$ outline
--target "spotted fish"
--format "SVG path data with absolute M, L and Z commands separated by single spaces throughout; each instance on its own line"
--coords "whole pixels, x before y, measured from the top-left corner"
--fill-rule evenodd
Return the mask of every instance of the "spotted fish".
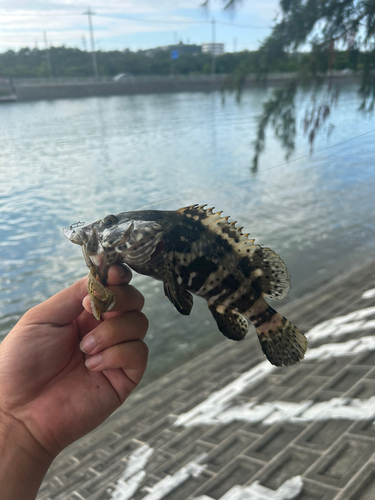
M 303 359 L 307 346 L 307 341 L 304 335 L 289 321 L 267 304 L 265 297 L 280 299 L 286 296 L 290 288 L 290 278 L 285 264 L 275 252 L 268 248 L 257 245 L 232 222 L 228 222 L 228 217 L 222 217 L 220 212 L 214 213 L 212 208 L 206 209 L 204 205 L 193 205 L 174 211 L 160 211 L 152 210 L 125 212 L 108 216 L 103 219 L 84 227 L 65 230 L 65 235 L 74 243 L 81 245 L 89 271 L 89 293 L 94 314 L 99 319 L 102 312 L 108 311 L 114 305 L 114 296 L 105 286 L 109 267 L 115 263 L 125 263 L 140 274 L 147 275 L 163 282 L 165 294 L 181 314 L 190 315 L 193 303 L 192 293 L 205 299 L 220 331 L 228 338 L 239 341 L 245 337 L 248 329 L 248 320 L 254 325 L 264 353 L 270 362 L 278 367 L 292 365 Z

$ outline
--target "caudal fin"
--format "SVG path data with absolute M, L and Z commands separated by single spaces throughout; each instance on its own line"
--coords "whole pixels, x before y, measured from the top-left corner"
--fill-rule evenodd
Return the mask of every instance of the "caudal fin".
M 275 311 L 270 321 L 259 325 L 256 329 L 261 345 L 263 351 L 269 361 L 276 366 L 289 366 L 295 364 L 304 358 L 308 343 L 305 335 L 300 332 L 299 329 L 288 320 Z

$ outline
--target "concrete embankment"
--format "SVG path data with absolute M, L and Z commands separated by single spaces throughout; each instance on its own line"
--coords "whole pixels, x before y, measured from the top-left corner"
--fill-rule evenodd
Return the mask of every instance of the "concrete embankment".
M 13 81 L 13 88 L 18 100 L 23 101 L 68 98 L 76 98 L 98 96 L 133 95 L 140 94 L 186 92 L 207 92 L 221 90 L 229 87 L 230 81 L 229 75 L 201 76 L 177 76 L 153 77 L 129 77 L 118 83 L 109 79 L 102 79 L 98 81 L 87 79 L 71 80 L 67 79 L 53 80 L 35 80 Z M 276 86 L 281 84 L 292 77 L 292 73 L 269 75 L 267 82 L 260 81 L 255 77 L 248 77 L 244 84 L 245 88 Z M 359 79 L 354 75 L 349 75 L 337 72 L 332 76 L 337 81 L 351 82 Z

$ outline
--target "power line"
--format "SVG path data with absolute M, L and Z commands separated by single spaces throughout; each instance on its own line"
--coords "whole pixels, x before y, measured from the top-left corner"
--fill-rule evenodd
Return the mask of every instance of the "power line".
M 127 16 L 126 17 L 121 15 L 121 17 L 115 16 L 114 15 L 98 14 L 99 17 L 119 20 L 136 22 L 145 23 L 168 24 L 190 24 L 194 25 L 201 24 L 208 24 L 211 22 L 209 21 L 188 21 L 166 20 L 160 20 L 142 19 L 134 18 Z
M 134 18 L 127 16 L 126 17 L 122 16 L 121 17 L 110 15 L 102 14 L 98 14 L 99 17 L 120 20 L 137 22 L 142 23 L 170 24 L 185 24 L 196 25 L 203 24 L 207 25 L 213 22 L 208 20 L 199 21 L 185 20 L 187 21 L 177 20 L 160 20 L 144 19 Z M 261 26 L 249 24 L 240 24 L 217 21 L 216 20 L 216 24 L 221 25 L 236 27 L 255 29 L 270 29 L 270 26 Z
M 244 24 L 240 24 L 223 22 L 217 22 L 217 24 L 228 26 L 239 27 L 243 28 L 258 29 L 270 29 L 270 27 L 268 26 L 249 25 Z
M 277 165 L 260 170 L 259 171 L 259 172 L 263 172 L 269 170 L 291 163 L 295 162 L 313 155 L 324 151 L 338 146 L 356 139 L 369 134 L 375 132 L 375 129 L 372 129 L 372 130 L 365 132 L 344 140 L 338 143 L 325 147 L 302 156 L 295 159 L 289 160 L 286 161 Z
M 248 177 L 241 176 L 223 184 L 218 185 L 205 189 L 193 192 L 182 192 L 179 196 L 159 201 L 137 209 L 137 210 L 141 210 L 164 203 L 175 201 L 185 196 L 190 196 L 214 190 L 222 189 L 231 184 L 243 181 L 246 181 Z M 263 169 L 262 169 L 257 172 L 263 172 L 283 166 L 306 158 L 324 151 L 341 145 L 364 136 L 375 132 L 375 129 L 362 133 L 339 142 L 334 144 L 320 149 L 291 160 L 286 161 L 276 165 Z
M 105 18 L 143 23 L 170 24 L 189 24 L 194 25 L 205 24 L 209 24 L 213 21 L 205 20 L 201 21 L 197 20 L 168 20 L 142 19 L 125 16 L 120 12 L 118 16 L 111 14 L 95 14 L 99 17 Z M 39 11 L 34 13 L 8 13 L 0 10 L 0 15 L 4 16 L 13 17 L 56 17 L 57 14 L 59 18 L 63 16 L 68 17 L 74 17 L 80 15 L 77 13 L 57 12 L 45 13 Z M 215 21 L 219 25 L 242 28 L 259 29 L 270 29 L 270 26 L 262 26 L 251 24 L 241 24 L 222 21 Z

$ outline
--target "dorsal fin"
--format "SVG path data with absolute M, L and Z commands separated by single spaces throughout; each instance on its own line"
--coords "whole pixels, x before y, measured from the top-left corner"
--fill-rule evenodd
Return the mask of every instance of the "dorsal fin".
M 228 217 L 221 217 L 222 212 L 213 213 L 213 208 L 205 209 L 206 205 L 195 205 L 181 208 L 176 211 L 183 214 L 187 217 L 199 222 L 213 232 L 219 235 L 231 245 L 233 250 L 238 256 L 240 260 L 239 265 L 245 276 L 250 278 L 254 285 L 264 296 L 276 299 L 281 299 L 285 297 L 289 291 L 290 287 L 290 277 L 286 267 L 282 260 L 275 252 L 268 248 L 255 244 L 253 239 L 248 239 L 249 233 L 243 234 L 242 228 L 236 228 L 236 222 L 228 222 Z
M 178 209 L 177 212 L 184 214 L 187 218 L 192 218 L 197 221 L 200 221 L 203 225 L 207 227 L 212 231 L 220 235 L 233 245 L 235 245 L 242 241 L 248 240 L 247 235 L 242 234 L 242 228 L 236 228 L 236 222 L 228 222 L 229 216 L 221 217 L 222 211 L 214 213 L 213 208 L 205 209 L 206 205 L 200 205 L 196 204 Z

